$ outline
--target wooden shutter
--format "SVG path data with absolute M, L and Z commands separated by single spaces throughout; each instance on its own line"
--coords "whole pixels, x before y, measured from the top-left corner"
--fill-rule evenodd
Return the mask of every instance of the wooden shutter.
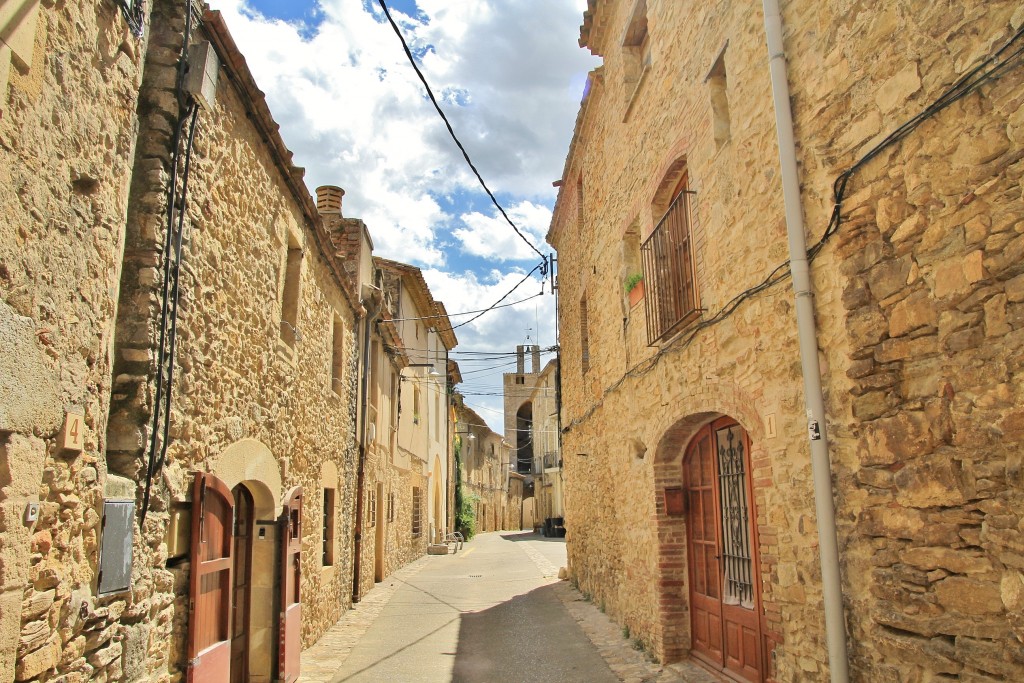
M 231 652 L 230 631 L 232 576 L 232 526 L 234 501 L 231 491 L 223 481 L 210 474 L 196 473 L 193 487 L 190 590 L 187 680 L 191 683 L 222 683 L 229 680 Z
M 283 683 L 289 683 L 298 679 L 300 669 L 301 633 L 300 569 L 302 525 L 302 487 L 293 487 L 286 496 L 284 501 L 281 549 L 281 567 L 278 658 L 279 680 Z

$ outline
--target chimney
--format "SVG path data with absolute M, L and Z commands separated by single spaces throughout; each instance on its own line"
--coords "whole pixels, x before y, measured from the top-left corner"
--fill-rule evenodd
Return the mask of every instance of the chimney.
M 343 189 L 337 186 L 329 185 L 326 185 L 316 188 L 317 202 L 317 209 L 320 214 L 336 214 L 340 216 L 342 212 L 342 199 L 345 193 Z

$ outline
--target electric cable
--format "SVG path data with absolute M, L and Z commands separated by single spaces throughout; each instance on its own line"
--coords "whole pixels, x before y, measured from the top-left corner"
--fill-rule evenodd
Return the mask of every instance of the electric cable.
M 173 364 L 176 342 L 184 220 L 189 171 L 199 106 L 184 94 L 184 80 L 187 69 L 187 48 L 191 38 L 193 13 L 190 0 L 186 0 L 186 21 L 178 63 L 175 92 L 179 107 L 179 116 L 171 143 L 170 176 L 166 195 L 167 207 L 166 232 L 163 245 L 162 260 L 163 278 L 161 292 L 161 312 L 156 381 L 153 403 L 153 413 L 142 505 L 140 509 L 140 529 L 144 524 L 151 500 L 153 478 L 165 461 L 169 434 L 171 384 L 173 380 Z M 178 195 L 178 168 L 181 152 L 181 138 L 185 123 L 191 119 L 185 154 L 181 196 Z M 158 455 L 158 436 L 162 436 Z M 177 215 L 177 234 L 174 228 Z M 177 206 L 180 200 L 180 211 Z
M 533 273 L 545 266 L 545 261 L 536 266 L 523 277 L 515 286 L 488 308 L 483 310 L 475 316 L 452 327 L 451 330 L 455 330 L 476 320 L 497 307 L 503 300 L 509 296 L 524 283 L 529 280 Z
M 407 43 L 384 0 L 378 1 L 388 21 L 401 43 L 406 55 L 416 74 L 423 85 L 429 98 L 437 112 L 443 120 L 450 135 L 461 152 L 465 160 L 494 205 L 519 237 L 535 252 L 543 259 L 547 259 L 530 240 L 522 233 L 499 203 L 472 161 L 467 151 L 455 133 L 453 128 L 446 115 L 439 105 L 431 88 L 417 64 Z
M 450 318 L 455 316 L 470 315 L 495 309 L 514 306 L 542 296 L 542 294 L 535 294 L 520 300 L 503 304 L 486 309 L 459 312 L 455 313 L 447 313 L 447 317 Z M 442 316 L 434 315 L 417 317 L 407 318 L 392 318 L 390 322 L 422 321 L 425 320 L 435 320 Z

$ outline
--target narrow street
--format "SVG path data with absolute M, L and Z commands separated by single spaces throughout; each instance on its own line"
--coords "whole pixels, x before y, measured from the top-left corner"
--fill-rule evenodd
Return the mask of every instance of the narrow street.
M 713 678 L 686 664 L 663 669 L 634 648 L 609 618 L 588 602 L 567 582 L 557 580 L 558 568 L 566 564 L 565 539 L 545 538 L 529 531 L 479 534 L 455 555 L 424 557 L 393 574 L 377 586 L 317 643 L 303 654 L 301 683 L 382 682 L 543 682 L 709 681 Z

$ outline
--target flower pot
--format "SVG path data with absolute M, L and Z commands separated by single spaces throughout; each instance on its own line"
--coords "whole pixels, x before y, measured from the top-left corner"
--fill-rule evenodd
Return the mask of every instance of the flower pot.
M 630 309 L 635 306 L 644 298 L 644 281 L 640 280 L 628 293 Z

